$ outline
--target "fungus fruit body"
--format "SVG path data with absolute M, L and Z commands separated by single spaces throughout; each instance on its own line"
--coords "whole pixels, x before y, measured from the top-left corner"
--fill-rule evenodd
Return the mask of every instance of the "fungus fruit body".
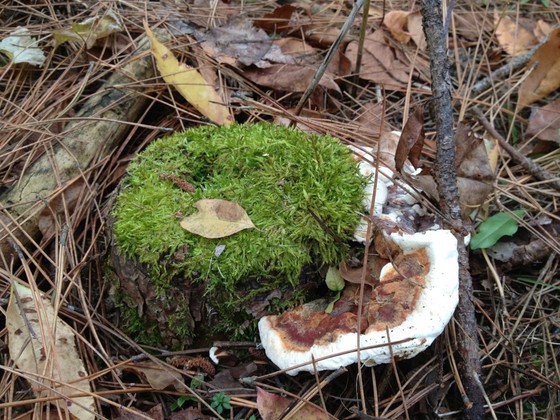
M 458 301 L 458 286 L 453 277 L 458 272 L 456 239 L 449 231 L 439 230 L 413 234 L 393 233 L 385 238 L 403 250 L 401 255 L 413 258 L 423 266 L 416 276 L 401 278 L 391 263 L 386 264 L 381 271 L 379 285 L 369 297 L 371 301 L 363 306 L 360 340 L 360 360 L 368 365 L 390 363 L 391 355 L 399 359 L 411 358 L 428 347 L 443 330 L 452 316 Z M 358 324 L 357 305 L 347 305 L 360 294 L 352 286 L 329 314 L 325 313 L 323 305 L 307 304 L 278 316 L 266 316 L 259 321 L 260 338 L 267 355 L 279 368 L 285 369 L 298 365 L 302 365 L 288 371 L 292 376 L 301 371 L 334 370 L 357 362 Z M 351 311 L 339 312 L 346 305 Z M 312 356 L 317 363 L 311 364 Z M 404 270 L 405 263 L 398 271 Z
M 439 228 L 407 191 L 394 183 L 390 177 L 392 172 L 386 169 L 377 177 L 380 194 L 375 197 L 373 224 L 377 227 L 373 245 L 380 261 L 387 261 L 375 275 L 378 280 L 372 284 L 366 284 L 361 294 L 359 285 L 348 285 L 330 313 L 325 312 L 326 303 L 318 301 L 306 304 L 277 316 L 263 317 L 259 322 L 259 330 L 262 344 L 268 357 L 279 367 L 294 375 L 301 371 L 332 370 L 360 361 L 368 365 L 373 365 L 390 362 L 392 357 L 399 359 L 411 358 L 427 348 L 444 329 L 451 318 L 458 302 L 458 258 L 456 237 L 449 231 Z M 364 204 L 370 210 L 374 186 L 370 185 L 365 189 L 367 197 Z M 360 243 L 366 240 L 363 222 L 354 236 Z M 376 169 L 362 161 L 359 169 L 366 174 L 374 174 Z M 430 227 L 418 232 L 420 226 Z M 360 306 L 363 312 L 357 316 Z

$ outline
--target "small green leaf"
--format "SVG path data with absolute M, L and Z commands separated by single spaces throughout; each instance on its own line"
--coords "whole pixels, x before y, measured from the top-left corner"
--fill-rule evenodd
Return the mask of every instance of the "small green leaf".
M 325 281 L 328 288 L 333 291 L 338 292 L 344 289 L 345 282 L 340 273 L 338 269 L 334 267 L 329 267 L 326 277 Z
M 472 238 L 470 244 L 471 249 L 483 249 L 491 247 L 496 244 L 498 240 L 504 236 L 512 235 L 518 231 L 518 222 L 508 213 L 498 213 L 490 217 L 479 226 L 478 231 Z M 525 213 L 524 209 L 511 212 L 521 219 Z
M 325 309 L 325 313 L 330 314 L 331 314 L 334 308 L 335 303 L 339 300 L 341 295 L 341 291 L 338 291 L 337 294 L 333 300 L 329 302 L 329 303 Z

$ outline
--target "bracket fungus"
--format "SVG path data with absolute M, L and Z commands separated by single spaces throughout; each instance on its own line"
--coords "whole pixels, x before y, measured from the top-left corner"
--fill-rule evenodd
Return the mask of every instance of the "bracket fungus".
M 363 160 L 365 152 L 353 151 L 363 159 L 359 164 L 362 174 L 370 175 L 370 184 L 365 188 L 367 198 L 363 204 L 369 211 L 374 190 L 376 191 L 372 222 L 374 226 L 373 245 L 377 269 L 371 269 L 375 281 L 366 283 L 362 292 L 359 284 L 349 284 L 330 313 L 325 313 L 326 301 L 314 301 L 277 316 L 265 316 L 259 322 L 260 339 L 267 355 L 272 362 L 293 376 L 301 371 L 332 370 L 361 361 L 367 365 L 389 363 L 392 357 L 399 359 L 411 358 L 427 348 L 443 331 L 453 314 L 458 301 L 458 258 L 456 237 L 448 230 L 441 229 L 411 195 L 405 186 L 392 179 L 393 171 L 384 167 L 375 178 L 375 167 Z M 363 221 L 355 233 L 355 240 L 365 242 L 368 224 Z M 377 177 L 377 186 L 372 185 Z

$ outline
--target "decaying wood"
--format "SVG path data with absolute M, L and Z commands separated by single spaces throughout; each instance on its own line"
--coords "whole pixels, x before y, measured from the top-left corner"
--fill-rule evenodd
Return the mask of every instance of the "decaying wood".
M 484 418 L 484 397 L 480 379 L 481 365 L 478 351 L 479 347 L 473 299 L 472 282 L 469 269 L 468 251 L 461 233 L 467 230 L 462 219 L 455 165 L 455 143 L 453 127 L 453 112 L 451 96 L 451 82 L 447 57 L 446 38 L 447 34 L 444 30 L 440 0 L 422 0 L 423 26 L 426 37 L 430 62 L 434 107 L 436 118 L 437 150 L 434 174 L 440 199 L 439 204 L 448 224 L 455 230 L 458 241 L 459 263 L 459 305 L 456 313 L 460 324 L 460 338 L 458 342 L 459 352 L 461 358 L 460 371 L 462 381 L 469 400 L 466 404 L 464 418 L 475 419 Z
M 139 44 L 137 55 L 131 58 L 129 63 L 116 71 L 86 103 L 60 136 L 60 140 L 55 144 L 28 168 L 13 187 L 0 196 L 0 251 L 5 257 L 13 252 L 8 242 L 9 237 L 25 247 L 39 232 L 38 222 L 40 212 L 47 206 L 50 198 L 62 193 L 72 180 L 82 177 L 88 168 L 108 156 L 123 139 L 130 129 L 130 124 L 139 118 L 143 109 L 147 106 L 149 99 L 140 89 L 126 87 L 131 84 L 138 87 L 140 81 L 153 77 L 154 73 L 151 56 L 144 54 L 149 47 L 148 39 L 143 39 Z

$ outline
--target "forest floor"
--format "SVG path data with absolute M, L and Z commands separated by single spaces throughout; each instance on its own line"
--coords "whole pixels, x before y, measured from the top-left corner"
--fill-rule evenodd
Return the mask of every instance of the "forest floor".
M 236 122 L 296 123 L 300 129 L 333 135 L 345 143 L 375 148 L 385 132 L 401 131 L 416 105 L 424 106 L 426 137 L 420 160 L 426 174 L 435 160 L 434 117 L 430 111 L 430 72 L 418 2 L 372 0 L 366 20 L 359 14 L 316 88 L 305 102 L 298 103 L 352 9 L 352 2 L 323 0 L 294 2 L 209 0 L 142 2 L 32 0 L 28 2 L 8 1 L 0 5 L 0 248 L 1 358 L 0 407 L 3 418 L 68 418 L 67 407 L 78 418 L 161 419 L 244 418 L 462 418 L 467 400 L 462 384 L 457 349 L 459 322 L 454 318 L 432 346 L 416 358 L 371 367 L 352 365 L 340 371 L 290 376 L 278 370 L 255 348 L 259 336 L 248 342 L 199 340 L 202 347 L 173 349 L 148 347 L 121 330 L 106 266 L 111 244 L 108 230 L 114 197 L 130 161 L 154 139 L 210 122 L 157 74 L 148 49 L 141 47 L 145 32 L 144 21 L 179 60 L 196 68 L 219 95 Z M 492 215 L 502 214 L 510 231 L 490 220 L 486 225 L 491 240 L 470 252 L 470 271 L 472 276 L 486 412 L 489 418 L 551 419 L 560 417 L 560 190 L 560 58 L 560 5 L 551 0 L 501 1 L 455 2 L 446 19 L 455 118 L 486 146 L 487 158 L 457 164 L 470 198 L 468 213 L 475 233 Z M 33 300 L 55 309 L 51 316 L 70 326 L 68 337 L 76 337 L 76 358 L 68 344 L 45 347 L 38 363 L 15 365 L 13 318 L 25 312 L 26 298 L 18 298 L 14 283 L 28 285 Z M 58 376 L 68 387 L 58 387 L 48 380 L 50 371 L 78 370 L 90 387 L 72 386 L 71 376 Z M 216 367 L 208 357 L 209 347 L 216 345 L 235 360 Z M 356 73 L 360 28 L 366 28 L 361 65 Z M 150 64 L 131 76 L 131 63 L 143 59 Z M 82 163 L 66 166 L 57 159 L 62 152 Z M 12 38 L 29 41 L 24 54 Z M 45 185 L 27 192 L 36 178 Z M 26 344 L 38 340 L 31 327 Z M 424 204 L 434 209 L 435 201 L 426 195 Z M 83 398 L 72 403 L 66 396 L 78 394 Z M 47 321 L 39 319 L 30 321 L 39 328 Z M 91 100 L 97 96 L 104 98 L 93 107 Z M 56 391 L 40 391 L 47 384 Z M 29 327 L 28 317 L 19 320 Z

